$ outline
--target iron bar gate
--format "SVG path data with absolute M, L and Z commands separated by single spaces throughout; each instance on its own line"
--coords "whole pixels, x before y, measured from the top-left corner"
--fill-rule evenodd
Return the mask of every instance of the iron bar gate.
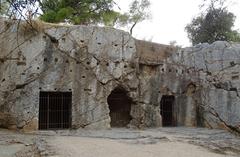
M 174 111 L 174 101 L 175 97 L 174 96 L 164 95 L 163 94 L 160 104 L 160 111 L 162 118 L 162 126 L 174 126 L 174 124 L 175 124 L 173 115 Z
M 72 93 L 70 92 L 40 92 L 39 109 L 39 128 L 40 130 L 55 129 L 66 129 L 71 127 L 71 111 L 72 97 Z

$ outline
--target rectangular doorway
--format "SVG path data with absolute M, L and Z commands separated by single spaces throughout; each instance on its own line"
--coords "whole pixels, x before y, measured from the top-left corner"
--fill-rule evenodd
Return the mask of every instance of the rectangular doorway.
M 174 96 L 168 95 L 163 95 L 160 103 L 160 111 L 162 118 L 162 124 L 163 128 L 165 126 L 174 126 L 174 119 L 173 115 L 174 103 L 174 98 L 175 100 Z
M 71 127 L 71 115 L 72 97 L 72 93 L 70 92 L 40 92 L 39 109 L 39 129 L 42 130 L 66 129 Z

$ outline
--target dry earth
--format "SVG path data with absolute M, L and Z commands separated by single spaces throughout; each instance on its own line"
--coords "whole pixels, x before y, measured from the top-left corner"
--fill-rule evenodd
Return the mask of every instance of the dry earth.
M 240 157 L 240 138 L 222 130 L 212 130 L 201 128 L 179 128 L 165 128 L 141 130 L 118 129 L 104 130 L 75 130 L 53 131 L 43 131 L 27 133 L 18 133 L 5 130 L 0 130 L 0 157 L 9 157 L 13 156 L 22 157 L 147 157 L 166 157 L 164 156 L 173 157 Z

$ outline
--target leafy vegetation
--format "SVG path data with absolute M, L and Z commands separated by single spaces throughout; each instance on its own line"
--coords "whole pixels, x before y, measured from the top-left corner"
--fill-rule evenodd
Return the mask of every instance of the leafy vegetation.
M 7 0 L 3 1 L 0 1 L 1 6 L 1 10 L 0 14 L 10 17 L 27 19 L 32 18 L 35 16 L 39 17 L 42 21 L 53 23 L 66 22 L 72 24 L 86 24 L 84 25 L 93 24 L 99 24 L 112 27 L 117 26 L 124 27 L 122 26 L 130 25 L 130 33 L 132 33 L 133 29 L 136 25 L 138 23 L 149 18 L 150 13 L 147 11 L 150 5 L 149 0 L 132 0 L 129 8 L 129 12 L 121 13 L 114 9 L 119 6 L 112 0 Z
M 114 20 L 118 14 L 118 13 L 113 10 L 113 0 L 54 0 L 56 1 L 50 0 L 44 0 L 40 3 L 40 7 L 43 13 L 40 17 L 43 21 L 55 23 L 62 22 L 69 22 L 73 24 L 84 24 L 99 23 L 104 22 L 107 24 L 110 20 Z
M 140 22 L 141 22 L 149 18 L 150 18 L 150 12 L 148 10 L 150 6 L 150 1 L 148 0 L 133 0 L 131 4 L 130 3 L 130 8 L 128 12 L 123 14 L 123 15 L 119 17 L 119 23 L 122 25 L 130 24 L 131 25 L 130 30 L 130 34 L 134 33 L 133 32 L 134 27 Z
M 222 41 L 231 41 L 240 42 L 240 35 L 238 31 L 233 29 L 235 18 L 234 14 L 228 11 L 226 7 L 224 7 L 224 1 L 212 0 L 206 11 L 206 13 L 202 12 L 200 16 L 195 17 L 190 24 L 188 24 L 185 28 L 188 34 L 188 36 L 193 45 L 204 42 L 211 43 L 215 41 L 221 40 Z M 218 5 L 216 5 L 216 2 L 218 2 Z

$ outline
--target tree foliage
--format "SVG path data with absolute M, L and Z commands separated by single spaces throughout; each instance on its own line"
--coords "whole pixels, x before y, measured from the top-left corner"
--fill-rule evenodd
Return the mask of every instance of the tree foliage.
M 40 2 L 40 7 L 43 13 L 40 17 L 43 21 L 55 23 L 62 22 L 69 22 L 73 24 L 83 24 L 100 23 L 102 22 L 108 24 L 111 20 L 115 20 L 113 19 L 119 14 L 113 10 L 113 6 L 114 6 L 113 0 L 54 0 L 56 1 L 50 0 L 42 0 L 41 4 Z
M 200 16 L 194 18 L 191 23 L 186 26 L 185 28 L 188 34 L 188 36 L 191 41 L 193 45 L 200 43 L 206 42 L 211 43 L 218 40 L 225 41 L 234 41 L 239 42 L 240 40 L 240 35 L 238 31 L 234 30 L 233 29 L 235 18 L 234 14 L 228 11 L 226 7 L 222 7 L 223 5 L 223 1 L 220 1 L 222 2 L 218 4 L 218 6 L 215 5 L 218 0 L 212 0 L 210 4 L 207 9 L 206 13 L 203 12 Z
M 150 13 L 148 11 L 150 4 L 149 0 L 132 0 L 130 7 L 128 12 L 124 13 L 120 13 L 120 11 L 116 11 L 114 7 L 119 6 L 112 0 L 2 0 L 0 2 L 1 6 L 0 15 L 5 15 L 11 18 L 20 18 L 24 19 L 31 18 L 35 16 L 39 17 L 40 19 L 44 21 L 53 23 L 66 22 L 73 24 L 101 24 L 107 26 L 118 26 L 122 27 L 130 24 L 130 32 L 132 33 L 133 29 L 136 25 L 138 23 L 149 18 Z M 7 2 L 4 4 L 5 8 L 3 6 L 3 2 Z
M 133 29 L 136 25 L 138 23 L 149 18 L 150 13 L 148 11 L 150 4 L 150 0 L 133 0 L 130 5 L 128 12 L 124 13 L 117 12 L 112 8 L 116 5 L 113 0 L 81 0 L 83 1 L 77 0 L 60 0 L 56 1 L 48 0 L 44 0 L 41 4 L 41 8 L 43 12 L 41 19 L 48 22 L 70 22 L 74 24 L 94 24 L 98 23 L 103 24 L 108 26 L 112 26 L 121 25 L 119 26 L 131 25 L 130 32 L 132 34 Z
M 119 23 L 123 25 L 130 24 L 131 26 L 130 30 L 130 34 L 134 33 L 133 32 L 134 27 L 140 22 L 141 22 L 149 18 L 150 18 L 150 13 L 148 9 L 149 9 L 150 5 L 150 1 L 148 0 L 133 0 L 131 4 L 130 3 L 129 11 L 121 16 L 120 17 Z

